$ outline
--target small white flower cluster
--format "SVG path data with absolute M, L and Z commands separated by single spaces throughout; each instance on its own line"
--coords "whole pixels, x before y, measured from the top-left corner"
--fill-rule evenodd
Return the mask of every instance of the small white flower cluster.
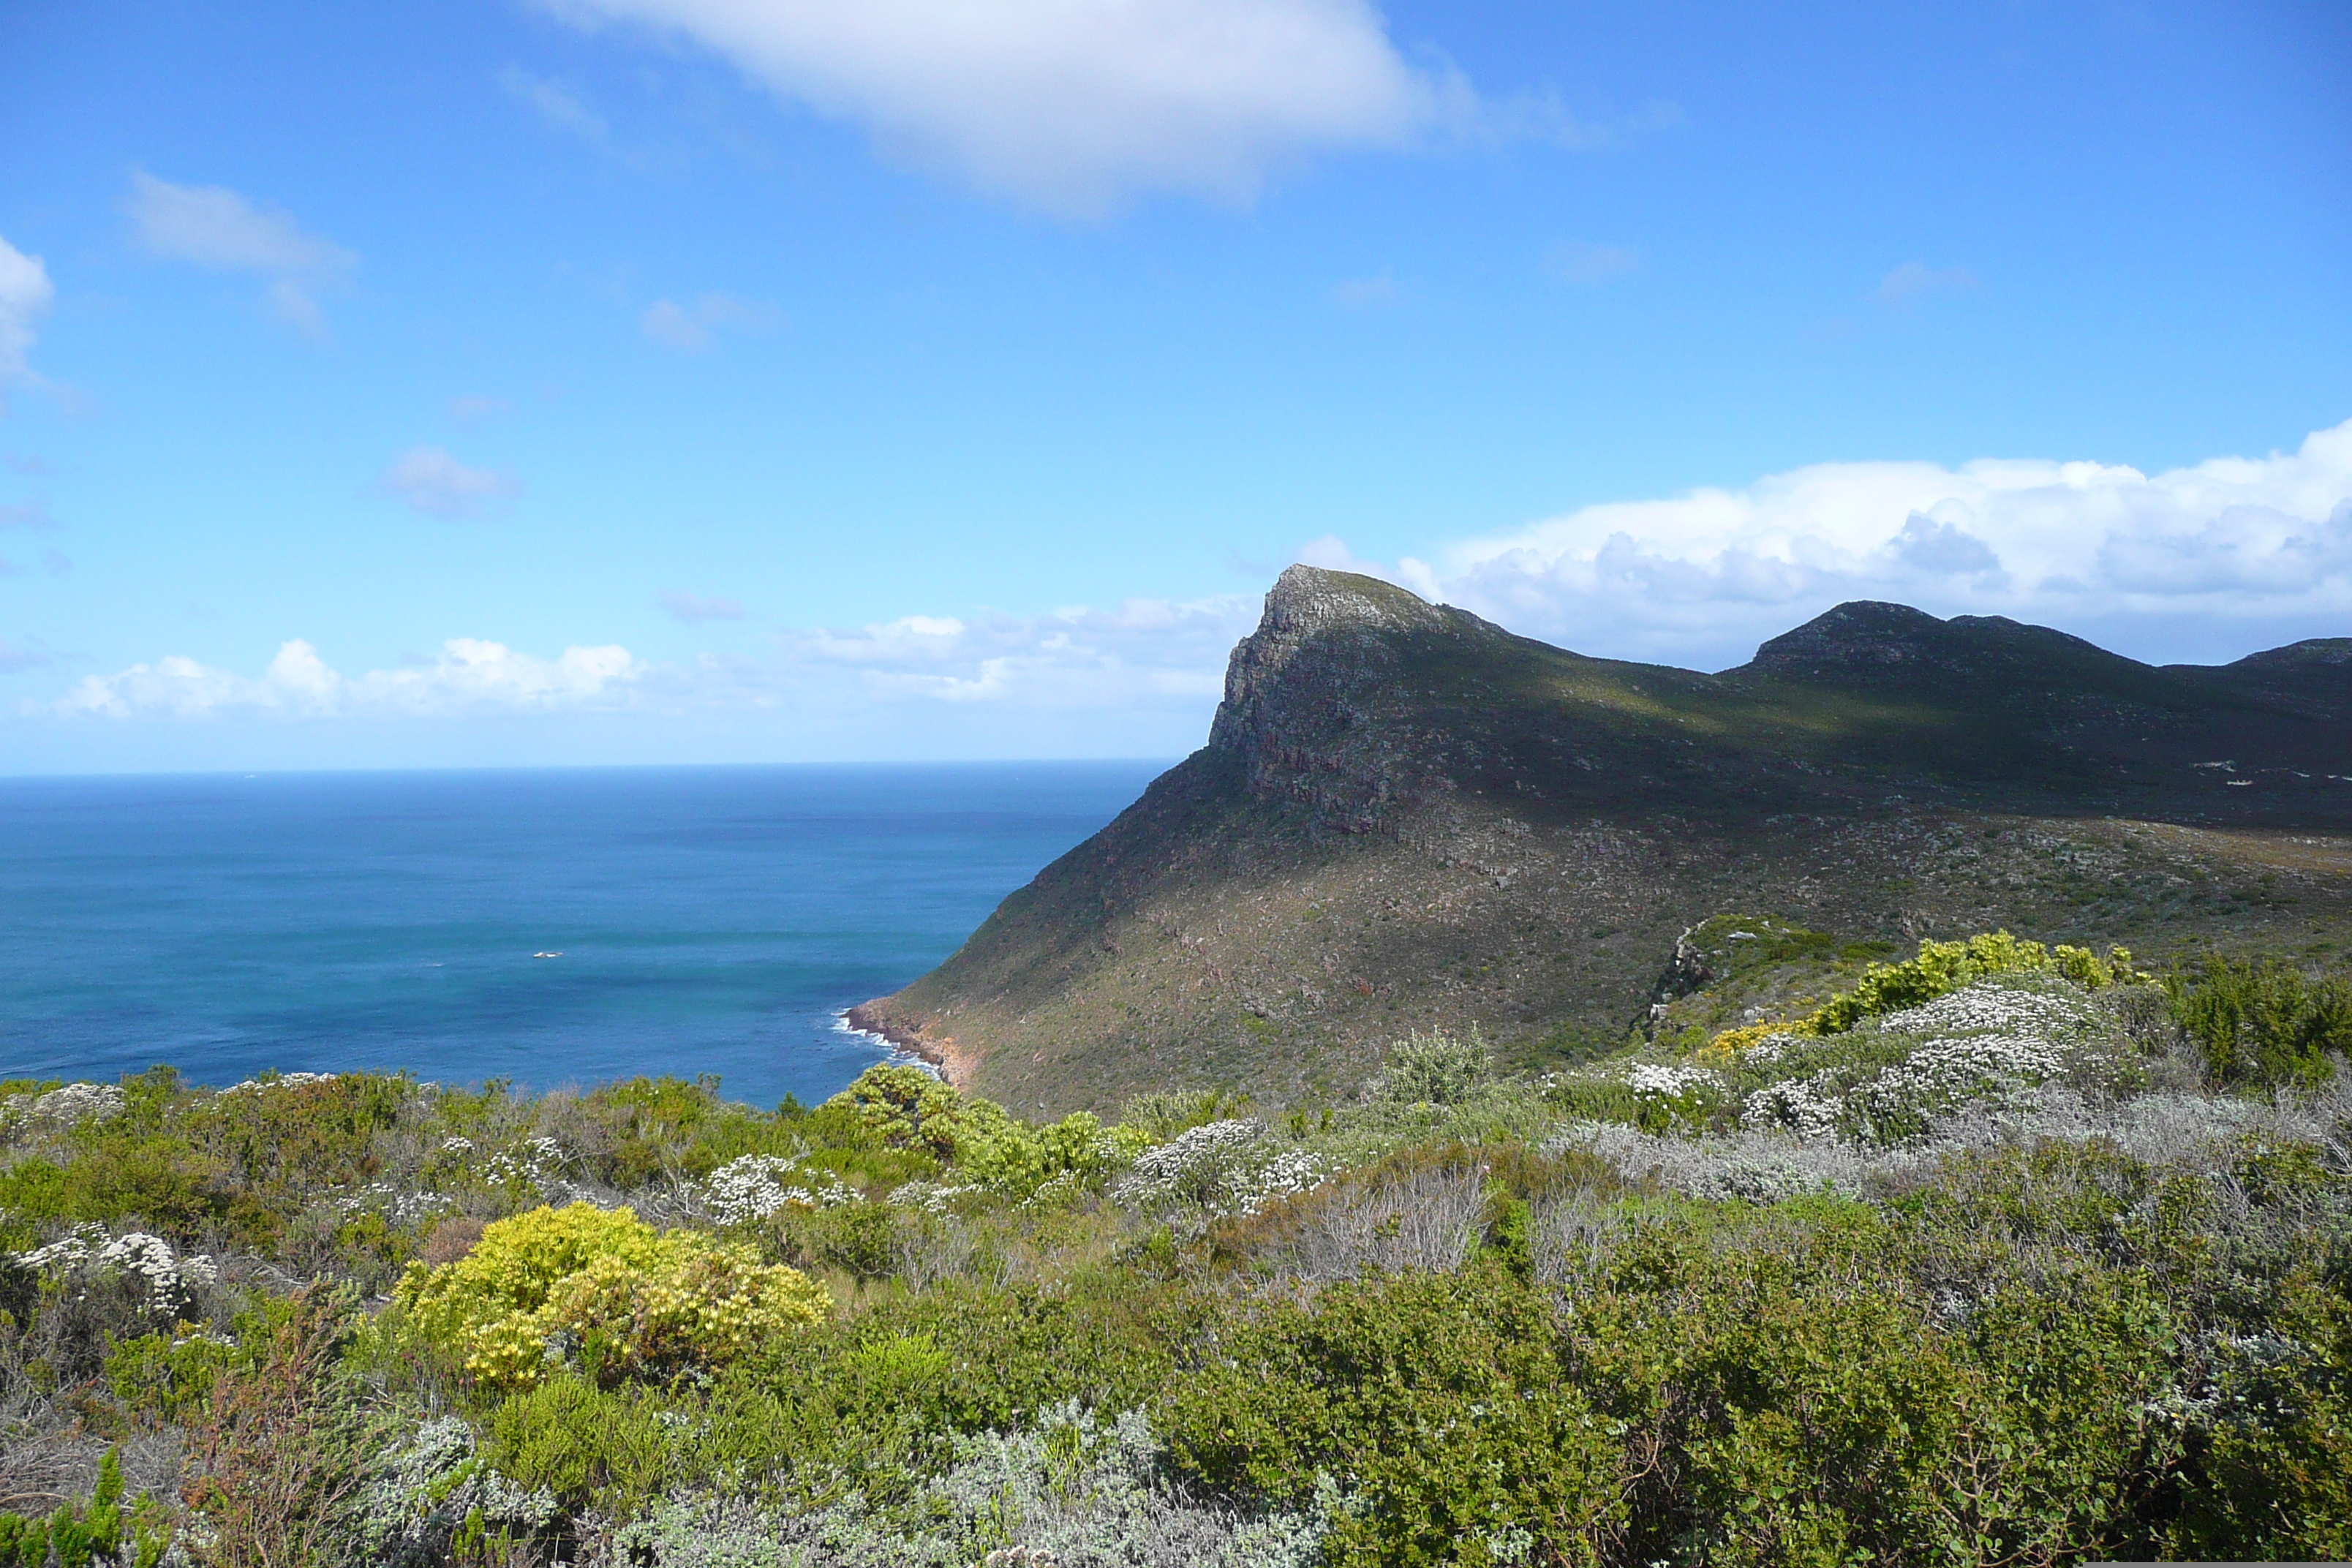
M 764 1219 L 787 1207 L 826 1208 L 855 1201 L 858 1194 L 833 1173 L 803 1168 L 797 1161 L 779 1156 L 753 1154 L 740 1157 L 715 1170 L 703 1184 L 702 1195 L 717 1223 L 728 1226 Z
M 1973 1105 L 1996 1108 L 2015 1104 L 2043 1084 L 2100 1062 L 2120 1045 L 2092 1002 L 2063 981 L 2038 983 L 2002 976 L 1879 1019 L 1852 1039 L 1858 1048 L 1881 1040 L 1912 1047 L 1904 1058 L 1874 1069 L 1864 1057 L 1756 1089 L 1744 1101 L 1742 1121 L 1748 1128 L 1790 1133 L 1807 1141 L 1915 1135 L 1922 1121 L 1949 1115 Z M 1772 1037 L 1744 1054 L 1743 1068 L 1769 1067 L 1794 1047 L 1814 1057 L 1842 1042 Z
M 1828 1140 L 1836 1136 L 1843 1102 L 1835 1068 L 1801 1079 L 1789 1079 L 1769 1085 L 1748 1095 L 1743 1104 L 1742 1121 L 1748 1128 L 1784 1130 L 1806 1141 Z
M 101 1225 L 83 1224 L 57 1242 L 15 1256 L 16 1264 L 37 1272 L 53 1272 L 63 1276 L 124 1275 L 141 1281 L 147 1291 L 149 1310 L 158 1317 L 174 1316 L 190 1304 L 190 1285 L 214 1283 L 217 1278 L 216 1265 L 207 1254 L 178 1258 L 166 1240 L 138 1231 L 113 1237 Z
M 1861 1115 L 1874 1124 L 1885 1125 L 1903 1118 L 1950 1110 L 1969 1100 L 2002 1100 L 2018 1089 L 2037 1086 L 2066 1070 L 2065 1052 L 2047 1040 L 2020 1036 L 1986 1035 L 1932 1040 L 1903 1062 L 1886 1068 L 1877 1077 L 1855 1087 L 1848 1097 Z
M 516 1149 L 492 1158 L 485 1168 L 485 1178 L 496 1185 L 526 1186 L 547 1197 L 563 1184 L 563 1167 L 567 1161 L 561 1146 L 552 1137 L 530 1138 Z
M 62 1131 L 87 1120 L 104 1121 L 122 1112 L 127 1100 L 120 1086 L 74 1081 L 39 1095 L 20 1094 L 8 1097 L 0 1106 L 0 1125 L 13 1125 L 20 1121 Z
M 1143 1151 L 1112 1190 L 1113 1199 L 1126 1206 L 1147 1211 L 1192 1207 L 1206 1215 L 1250 1214 L 1275 1197 L 1312 1189 L 1328 1175 L 1317 1159 L 1302 1151 L 1279 1149 L 1259 1119 L 1242 1118 L 1212 1122 L 1188 1131 L 1169 1142 Z
M 373 1183 L 351 1190 L 334 1199 L 337 1211 L 347 1216 L 366 1213 L 382 1213 L 394 1226 L 408 1226 L 424 1219 L 448 1212 L 455 1205 L 455 1200 L 442 1194 L 402 1190 L 383 1183 Z
M 1633 1063 L 1628 1068 L 1626 1081 L 1636 1097 L 1677 1099 L 1694 1087 L 1719 1087 L 1722 1079 L 1711 1070 L 1695 1066 L 1644 1063 Z
M 248 1079 L 219 1091 L 222 1097 L 300 1087 L 334 1081 L 338 1075 L 331 1073 L 316 1073 L 299 1071 L 278 1075 L 269 1079 Z
M 1915 1007 L 1885 1016 L 1878 1023 L 1882 1032 L 1940 1039 L 1960 1035 L 1992 1033 L 2063 1038 L 2083 1033 L 2094 1026 L 2095 1013 L 2087 999 L 2071 992 L 2033 990 L 1998 982 L 1971 985 Z
M 1803 1043 L 1798 1037 L 1786 1033 L 1775 1033 L 1765 1037 L 1739 1054 L 1739 1060 L 1742 1066 L 1769 1066 L 1779 1062 L 1790 1048 L 1801 1047 Z
M 986 1192 L 985 1186 L 978 1184 L 945 1184 L 918 1180 L 908 1182 L 893 1190 L 885 1200 L 891 1206 L 919 1210 L 937 1215 L 950 1213 L 956 1201 L 969 1194 Z

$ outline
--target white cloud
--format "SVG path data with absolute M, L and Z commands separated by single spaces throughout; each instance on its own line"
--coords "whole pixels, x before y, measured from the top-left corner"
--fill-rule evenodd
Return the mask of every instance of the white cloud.
M 1876 293 L 1881 303 L 1899 308 L 1933 295 L 1972 291 L 1981 286 L 1979 279 L 1966 268 L 1957 266 L 1937 268 L 1914 259 L 1892 269 L 1881 279 Z
M 140 246 L 153 255 L 223 270 L 253 272 L 270 279 L 264 300 L 272 312 L 313 340 L 325 337 L 326 322 L 316 298 L 319 289 L 351 271 L 358 263 L 356 253 L 301 229 L 291 216 L 278 210 L 258 207 L 239 193 L 221 186 L 178 186 L 141 171 L 133 173 L 131 193 L 125 206 Z
M 719 328 L 758 331 L 778 330 L 786 323 L 782 312 L 772 305 L 743 300 L 723 293 L 706 292 L 687 307 L 665 298 L 655 301 L 640 319 L 641 331 L 652 340 L 681 352 L 698 353 L 709 349 Z
M 444 518 L 470 516 L 487 503 L 511 498 L 521 491 L 520 482 L 500 470 L 467 466 L 441 447 L 419 445 L 396 458 L 379 481 L 381 488 L 421 513 Z
M 1399 299 L 1399 289 L 1391 271 L 1384 268 L 1381 272 L 1366 278 L 1342 280 L 1333 288 L 1334 301 L 1345 309 L 1359 310 L 1392 304 Z
M 541 659 L 491 641 L 458 637 L 446 642 L 438 657 L 419 665 L 347 678 L 328 666 L 309 641 L 286 641 L 260 677 L 249 679 L 176 655 L 109 674 L 85 676 L 49 708 L 55 714 L 115 718 L 205 719 L 233 715 L 259 715 L 288 719 L 324 719 L 360 716 L 449 717 L 479 714 L 580 711 L 626 707 L 646 668 L 621 646 L 568 647 L 556 660 Z
M 1259 603 L 1254 595 L 1186 602 L 1133 599 L 1110 611 L 1074 608 L 1034 616 L 992 616 L 966 618 L 912 616 L 854 629 L 807 628 L 780 635 L 778 661 L 755 680 L 784 689 L 823 689 L 864 701 L 929 700 L 1053 709 L 1196 705 L 1204 716 L 1221 693 L 1225 659 L 1233 643 L 1255 625 Z
M 723 55 L 760 83 L 824 116 L 865 126 L 886 154 L 950 173 L 978 187 L 1064 216 L 1097 216 L 1136 194 L 1172 190 L 1245 202 L 1270 174 L 1304 157 L 1329 150 L 1403 146 L 1429 131 L 1567 137 L 1573 122 L 1538 102 L 1497 118 L 1454 72 L 1410 66 L 1389 41 L 1382 18 L 1369 0 L 543 0 L 550 9 L 580 25 L 627 21 L 683 37 Z
M 1618 247 L 1570 240 L 1552 247 L 1544 258 L 1544 271 L 1561 281 L 1581 285 L 1598 284 L 1633 272 L 1639 265 L 1635 252 Z
M 710 620 L 740 620 L 745 613 L 740 601 L 725 596 L 703 596 L 682 591 L 664 591 L 658 596 L 660 604 L 674 618 L 689 624 Z
M 608 129 L 604 121 L 583 97 L 555 79 L 538 77 L 511 66 L 501 73 L 499 79 L 502 89 L 534 110 L 550 126 L 601 145 L 607 140 Z
M 1759 641 L 1847 598 L 1895 598 L 1937 613 L 2000 614 L 2067 626 L 2138 619 L 2252 626 L 2352 618 L 2352 421 L 2309 436 L 2295 452 L 2219 459 L 2151 475 L 2091 461 L 1981 459 L 1954 468 L 1922 462 L 1849 462 L 1802 467 L 1736 489 L 1703 489 L 1664 500 L 1601 504 L 1401 562 L 1381 574 L 1521 630 L 1589 652 L 1737 663 Z M 1358 565 L 1337 540 L 1325 539 L 1300 557 Z
M 37 381 L 26 357 L 35 338 L 35 328 L 53 304 L 54 289 L 42 258 L 26 255 L 0 237 L 0 390 L 11 380 Z
M 619 647 L 570 647 L 556 660 L 539 659 L 494 642 L 452 638 L 430 662 L 347 677 L 328 667 L 309 641 L 288 640 L 259 677 L 247 677 L 176 655 L 82 679 L 49 705 L 26 704 L 26 712 L 125 720 L 439 718 L 488 714 L 625 711 L 640 716 L 774 716 L 862 723 L 929 713 L 1117 714 L 1123 723 L 1145 713 L 1176 713 L 1185 732 L 1206 729 L 1232 644 L 1255 624 L 1260 601 L 1253 595 L 1184 603 L 1132 599 L 1108 612 L 1076 607 L 1033 616 L 909 616 L 854 628 L 798 627 L 778 634 L 766 658 L 706 654 L 681 664 L 647 664 Z

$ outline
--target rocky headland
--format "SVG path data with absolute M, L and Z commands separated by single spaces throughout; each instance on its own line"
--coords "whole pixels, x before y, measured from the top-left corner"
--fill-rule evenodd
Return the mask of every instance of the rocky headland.
M 2352 905 L 2352 638 L 2297 644 L 2220 667 L 2148 667 L 2056 631 L 1990 616 L 1941 619 L 1896 604 L 1849 603 L 1763 645 L 1749 664 L 1717 674 L 1580 657 L 1365 577 L 1295 565 L 1274 586 L 1259 627 L 1235 647 L 1207 745 L 1159 778 L 1122 816 L 1012 895 L 950 961 L 901 992 L 861 1005 L 850 1021 L 940 1063 L 953 1080 L 1026 1111 L 1110 1107 L 1139 1089 L 1240 1089 L 1265 1104 L 1307 1104 L 1360 1079 L 1365 1060 L 1416 1029 L 1475 1027 L 1510 1059 L 1531 1065 L 1580 1058 L 1641 1032 L 1721 1026 L 1765 1013 L 1921 937 L 2003 927 L 2046 941 L 2126 942 L 2157 961 L 2209 945 L 2340 953 Z

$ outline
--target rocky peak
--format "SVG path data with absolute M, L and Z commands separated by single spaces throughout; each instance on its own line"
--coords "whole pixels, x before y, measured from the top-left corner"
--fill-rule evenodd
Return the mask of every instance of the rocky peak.
M 1404 590 L 1367 576 L 1294 563 L 1284 572 L 1266 596 L 1259 627 L 1235 646 L 1229 660 L 1224 699 L 1213 723 L 1211 746 L 1249 753 L 1259 749 L 1279 687 L 1310 687 L 1327 693 L 1358 684 L 1393 659 L 1383 637 L 1395 632 L 1448 629 L 1461 613 L 1440 610 Z
M 1297 564 L 1286 569 L 1268 594 L 1259 627 L 1236 646 L 1229 661 L 1224 697 L 1213 723 L 1209 745 L 1243 762 L 1253 795 L 1293 796 L 1311 805 L 1321 821 L 1345 831 L 1370 831 L 1398 784 L 1395 760 L 1371 732 L 1381 689 L 1398 668 L 1397 638 L 1414 633 L 1456 634 L 1493 629 L 1465 612 L 1430 605 L 1406 590 L 1367 576 Z

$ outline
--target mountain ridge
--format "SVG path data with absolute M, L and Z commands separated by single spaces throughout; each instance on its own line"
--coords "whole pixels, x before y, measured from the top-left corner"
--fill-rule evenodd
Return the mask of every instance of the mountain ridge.
M 1259 626 L 1235 647 L 1208 743 L 1158 779 L 1121 817 L 1013 894 L 946 963 L 898 993 L 860 1005 L 854 1021 L 943 1062 L 957 1080 L 1028 1109 L 1106 1108 L 1136 1089 L 1189 1083 L 1298 1103 L 1339 1091 L 1385 1044 L 1417 1028 L 1476 1026 L 1521 1060 L 1570 1059 L 1641 1027 L 1682 1026 L 1724 998 L 1654 994 L 1679 938 L 1717 914 L 1744 910 L 1859 951 L 1973 924 L 2071 940 L 2248 939 L 2345 913 L 2352 832 L 2352 639 L 2322 639 L 2217 667 L 2144 665 L 2050 628 L 1856 601 L 1766 642 L 1748 664 L 1715 674 L 1575 655 L 1367 577 L 1296 565 L 1273 586 Z

